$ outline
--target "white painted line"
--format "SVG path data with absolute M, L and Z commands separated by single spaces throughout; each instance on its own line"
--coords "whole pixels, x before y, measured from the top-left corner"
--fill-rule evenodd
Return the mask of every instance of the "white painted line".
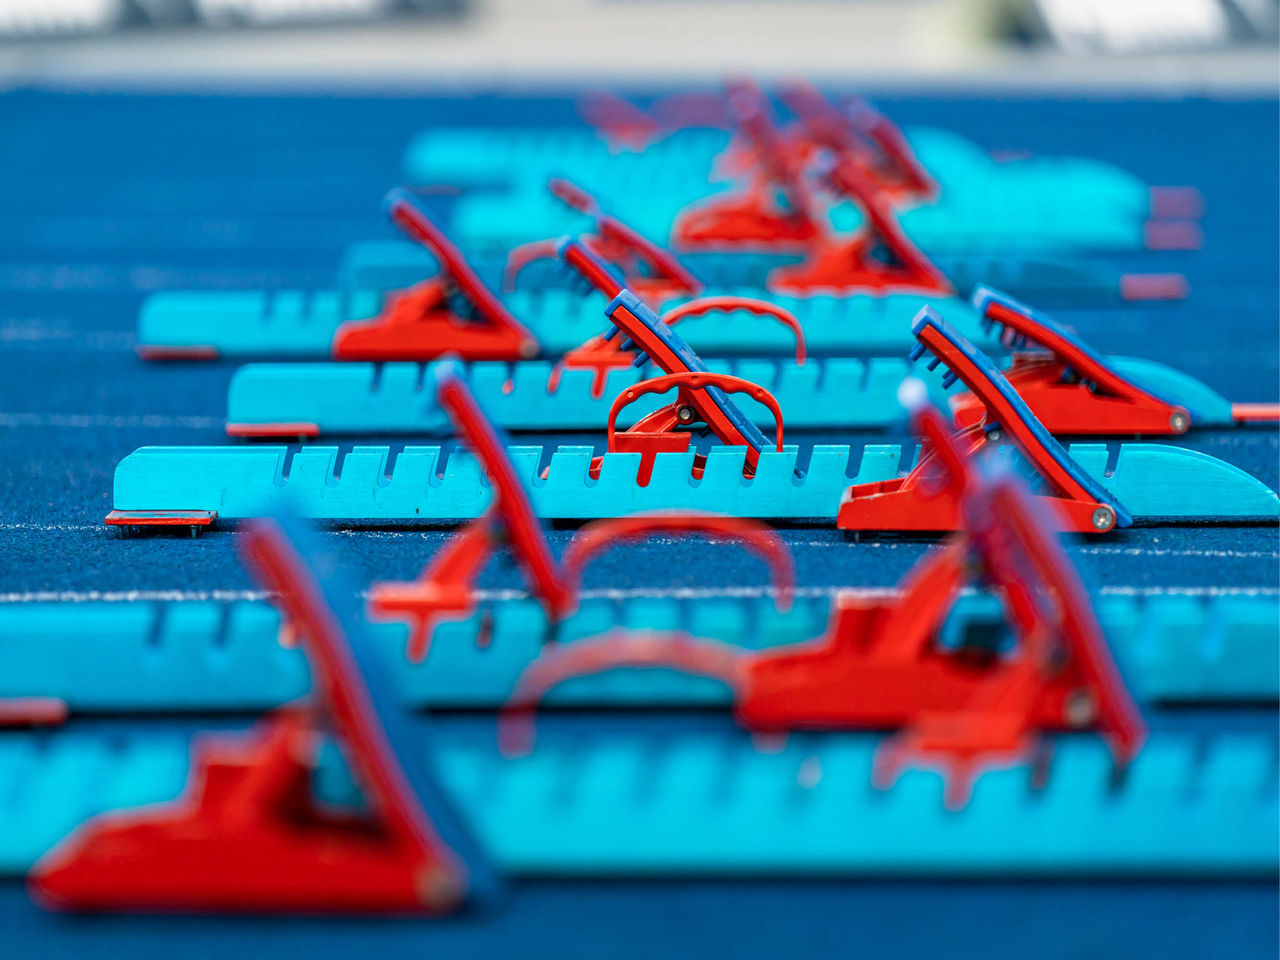
M 0 412 L 0 427 L 65 428 L 88 429 L 153 428 L 178 428 L 205 429 L 221 427 L 226 423 L 222 418 L 203 416 L 139 415 L 72 414 L 50 413 L 11 413 Z
M 234 589 L 189 590 L 154 590 L 139 589 L 120 591 L 33 591 L 0 593 L 0 604 L 47 603 L 222 602 L 267 600 L 273 595 L 269 591 Z M 584 590 L 580 594 L 581 599 L 590 600 L 755 598 L 774 595 L 778 592 L 771 585 L 703 588 L 613 588 Z M 1202 597 L 1280 597 L 1280 587 L 1190 587 L 1106 586 L 1097 592 L 1105 596 L 1148 597 L 1173 596 Z M 840 593 L 870 597 L 886 596 L 895 592 L 893 587 L 857 588 L 837 585 L 798 587 L 793 594 L 801 598 L 831 597 Z M 530 598 L 528 591 L 516 588 L 476 590 L 475 597 L 480 602 L 503 602 Z M 359 596 L 367 598 L 369 591 L 361 591 Z

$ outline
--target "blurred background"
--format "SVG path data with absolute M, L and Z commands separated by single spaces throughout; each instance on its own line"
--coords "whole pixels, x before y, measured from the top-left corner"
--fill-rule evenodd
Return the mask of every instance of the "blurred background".
M 1194 90 L 1276 87 L 1277 0 L 0 0 L 0 77 L 10 85 L 35 82 L 110 83 L 173 81 L 352 83 L 474 82 L 531 84 L 560 80 L 719 78 L 727 72 L 781 73 L 802 71 L 811 78 L 930 85 L 989 83 L 1025 87 L 1114 84 Z

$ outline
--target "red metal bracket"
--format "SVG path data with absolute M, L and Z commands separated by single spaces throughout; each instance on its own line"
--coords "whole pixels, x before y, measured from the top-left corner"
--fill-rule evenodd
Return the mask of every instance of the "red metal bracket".
M 247 736 L 211 737 L 196 742 L 186 795 L 171 805 L 100 815 L 38 862 L 29 880 L 35 897 L 56 908 L 84 910 L 284 912 L 446 912 L 457 907 L 469 889 L 466 868 L 437 832 L 427 806 L 389 742 L 347 636 L 298 554 L 276 524 L 262 521 L 250 526 L 242 542 L 245 558 L 264 587 L 277 593 L 284 616 L 297 627 L 309 660 L 314 690 L 311 704 L 278 710 Z M 311 786 L 316 745 L 330 731 L 346 744 L 345 754 L 370 802 L 368 816 L 336 814 L 315 801 Z
M 506 360 L 529 359 L 537 354 L 539 347 L 535 336 L 512 316 L 500 300 L 485 286 L 457 248 L 407 190 L 397 189 L 388 194 L 387 202 L 390 218 L 410 237 L 427 247 L 440 262 L 441 274 L 411 288 L 388 295 L 380 316 L 370 321 L 349 321 L 340 326 L 333 341 L 333 357 L 340 360 L 394 361 L 425 361 L 452 354 L 466 360 Z
M 818 146 L 833 151 L 855 165 L 875 186 L 879 193 L 894 202 L 931 202 L 937 198 L 938 185 L 919 162 L 900 130 L 893 123 L 860 100 L 856 100 L 848 112 L 839 108 L 825 97 L 809 81 L 796 81 L 783 85 L 780 91 L 781 100 L 798 116 L 805 137 Z
M 879 195 L 875 186 L 855 164 L 843 158 L 832 168 L 829 179 L 834 187 L 859 205 L 865 217 L 864 223 L 852 237 L 847 239 L 832 238 L 816 245 L 809 259 L 795 267 L 778 267 L 770 275 L 766 284 L 771 291 L 803 294 L 818 290 L 840 292 L 871 290 L 881 293 L 925 293 L 951 295 L 954 290 L 948 279 L 904 233 L 885 199 Z
M 684 92 L 658 98 L 647 113 L 629 102 L 605 91 L 595 91 L 578 100 L 578 114 L 584 121 L 593 126 L 614 152 L 641 151 L 670 132 L 691 127 L 722 128 L 728 123 L 724 97 L 720 93 L 698 92 Z
M 789 148 L 770 116 L 767 99 L 754 85 L 742 84 L 730 96 L 729 103 L 736 131 L 744 138 L 755 164 L 753 182 L 745 192 L 699 202 L 680 214 L 673 229 L 673 244 L 679 249 L 759 249 L 771 251 L 805 250 L 826 236 L 815 201 L 804 179 L 804 152 L 798 154 Z
M 731 375 L 686 371 L 650 378 L 625 390 L 616 398 L 610 410 L 607 427 L 608 447 L 609 452 L 638 452 L 642 456 L 637 480 L 640 487 L 649 484 L 657 452 L 685 452 L 692 436 L 677 429 L 703 423 L 725 444 L 746 446 L 744 476 L 753 476 L 760 452 L 749 444 L 706 391 L 713 388 L 732 393 L 745 393 L 766 406 L 775 418 L 776 450 L 783 450 L 783 423 L 780 407 L 771 393 L 759 385 Z M 676 400 L 646 416 L 620 435 L 616 430 L 616 419 L 622 409 L 643 395 L 665 392 L 673 387 L 678 388 Z M 696 454 L 691 476 L 701 477 L 705 464 L 705 456 Z M 589 473 L 594 478 L 598 478 L 603 460 L 598 456 L 592 460 Z
M 981 403 L 985 412 L 982 421 L 959 432 L 954 442 L 970 457 L 990 439 L 1006 439 L 1014 445 L 1043 481 L 1048 492 L 1039 499 L 1053 504 L 1052 513 L 1061 529 L 1083 533 L 1099 533 L 1130 523 L 1124 508 L 1081 471 L 1032 414 L 996 368 L 964 338 L 926 306 L 912 325 L 918 341 L 913 357 L 928 351 L 949 369 L 949 375 L 961 380 Z M 960 499 L 953 490 L 938 494 L 926 488 L 933 452 L 943 447 L 936 429 L 931 428 L 917 465 L 906 477 L 852 486 L 846 490 L 837 513 L 837 525 L 840 529 L 937 531 L 961 529 Z
M 627 286 L 650 302 L 659 302 L 674 296 L 699 293 L 704 286 L 673 254 L 662 248 L 616 217 L 606 212 L 592 195 L 565 179 L 554 178 L 547 183 L 550 192 L 569 207 L 593 219 L 595 233 L 583 235 L 580 239 L 597 256 L 621 269 Z M 522 244 L 509 252 L 504 270 L 504 289 L 514 289 L 519 272 L 535 261 L 557 258 L 560 239 L 549 239 Z
M 573 677 L 629 666 L 674 669 L 718 679 L 733 690 L 736 717 L 748 729 L 775 732 L 799 729 L 892 729 L 900 732 L 882 747 L 873 775 L 878 786 L 887 786 L 906 761 L 941 762 L 946 776 L 948 805 L 963 806 L 977 772 L 995 764 L 1025 761 L 1040 730 L 1098 729 L 1107 740 L 1118 767 L 1129 763 L 1145 739 L 1145 727 L 1114 663 L 1083 588 L 1034 501 L 1011 474 L 992 478 L 973 471 L 947 436 L 943 419 L 932 408 L 916 412 L 920 428 L 938 443 L 938 489 L 961 495 L 968 533 L 922 559 L 893 594 L 872 598 L 847 592 L 839 596 L 824 635 L 807 643 L 762 651 L 748 651 L 682 634 L 617 632 L 544 651 L 519 680 L 503 718 L 526 717 L 551 688 Z M 1015 641 L 1011 652 L 967 645 L 947 649 L 940 641 L 942 628 L 974 571 L 982 572 L 980 585 L 999 596 Z M 506 722 L 499 729 L 505 751 L 529 750 L 533 739 L 527 724 L 514 732 Z
M 1004 345 L 1017 348 L 1005 377 L 1046 429 L 1055 434 L 1087 434 L 1114 435 L 1137 434 L 1172 435 L 1185 433 L 1192 423 L 1187 408 L 1164 400 L 1137 386 L 1109 366 L 1105 360 L 1064 328 L 1013 299 L 981 287 L 973 296 L 987 327 L 999 327 Z M 986 415 L 987 405 L 974 394 L 953 396 L 951 406 L 957 424 L 966 428 L 979 422 Z
M 523 485 L 508 459 L 504 444 L 461 379 L 447 371 L 438 379 L 437 400 L 449 414 L 454 426 L 481 463 L 494 488 L 494 501 L 485 514 L 461 530 L 434 556 L 417 581 L 410 583 L 378 583 L 372 588 L 369 604 L 370 614 L 378 618 L 407 620 L 411 627 L 408 654 L 411 661 L 420 661 L 426 656 L 433 627 L 443 616 L 467 617 L 476 610 L 473 581 L 501 543 L 508 544 L 552 622 L 564 616 L 574 606 L 574 592 L 554 560 Z
M 1126 435 L 1130 434 L 1177 435 L 1186 432 L 1195 419 L 1184 406 L 1157 396 L 1126 379 L 1095 351 L 1061 325 L 1013 299 L 983 286 L 972 297 L 988 327 L 999 326 L 1004 344 L 1019 349 L 1005 377 L 1051 434 Z M 1232 419 L 1243 422 L 1280 422 L 1280 404 L 1232 404 Z M 962 426 L 974 425 L 984 414 L 983 404 L 970 393 L 953 397 L 950 404 L 957 423 Z
M 625 337 L 601 334 L 593 337 L 581 345 L 567 352 L 551 373 L 548 384 L 548 390 L 557 389 L 563 369 L 592 369 L 594 373 L 591 391 L 594 398 L 603 396 L 609 370 L 634 366 L 638 357 L 637 352 L 621 347 Z M 719 310 L 730 312 L 740 311 L 756 316 L 770 317 L 784 324 L 792 331 L 796 342 L 794 357 L 797 366 L 806 363 L 807 350 L 803 329 L 798 319 L 791 312 L 767 301 L 735 296 L 714 296 L 690 301 L 675 308 L 662 316 L 662 322 L 669 326 L 674 326 L 685 319 Z

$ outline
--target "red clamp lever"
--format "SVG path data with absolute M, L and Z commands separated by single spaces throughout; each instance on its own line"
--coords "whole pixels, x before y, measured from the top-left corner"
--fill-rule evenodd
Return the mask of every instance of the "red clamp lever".
M 452 816 L 422 746 L 397 701 L 385 657 L 357 621 L 340 613 L 344 591 L 329 583 L 330 592 L 307 564 L 313 555 L 282 522 L 258 521 L 249 528 L 242 543 L 245 559 L 263 586 L 278 594 L 283 616 L 298 628 L 310 664 L 313 692 L 308 702 L 276 711 L 247 736 L 219 736 L 196 740 L 186 794 L 173 804 L 111 813 L 92 819 L 38 862 L 29 879 L 34 896 L 60 909 L 142 911 L 360 913 L 446 912 L 495 889 L 486 864 Z M 312 788 L 317 743 L 330 734 L 343 742 L 343 753 L 367 799 L 368 814 L 338 813 L 317 799 Z
M 937 197 L 937 184 L 924 169 L 897 127 L 859 100 L 850 114 L 840 109 L 825 97 L 809 81 L 797 81 L 783 86 L 779 96 L 798 117 L 806 137 L 818 146 L 833 151 L 858 167 L 882 195 L 894 201 L 931 201 Z
M 986 287 L 978 287 L 972 298 L 988 329 L 999 326 L 1003 343 L 1016 351 L 1006 378 L 1047 430 L 1054 434 L 1153 435 L 1182 434 L 1191 426 L 1196 415 L 1186 407 L 1166 399 L 1133 383 L 1064 326 L 1010 297 Z M 958 425 L 970 426 L 982 418 L 986 407 L 976 396 L 962 394 L 950 402 Z M 1280 416 L 1280 406 L 1260 403 L 1245 409 L 1253 416 L 1241 416 L 1232 404 L 1233 418 L 1275 422 Z
M 409 191 L 398 189 L 389 192 L 386 202 L 391 219 L 413 239 L 427 247 L 441 263 L 441 274 L 427 281 L 388 296 L 380 316 L 369 321 L 349 321 L 340 326 L 333 341 L 333 356 L 340 360 L 394 361 L 425 361 L 452 354 L 466 360 L 526 360 L 536 355 L 539 348 L 535 336 L 514 318 L 499 299 L 482 282 L 458 250 Z
M 683 294 L 698 294 L 704 285 L 674 256 L 616 217 L 604 211 L 596 198 L 567 180 L 556 178 L 547 182 L 550 192 L 569 207 L 593 219 L 595 232 L 580 239 L 593 253 L 622 270 L 627 286 L 646 298 L 655 302 Z M 504 289 L 514 289 L 518 274 L 532 262 L 556 258 L 561 239 L 549 239 L 522 244 L 509 252 L 504 271 Z
M 737 131 L 745 138 L 758 166 L 752 185 L 744 193 L 703 201 L 679 214 L 673 230 L 673 242 L 677 248 L 701 248 L 745 247 L 780 251 L 802 249 L 823 238 L 825 233 L 817 207 L 804 178 L 802 158 L 788 150 L 769 113 L 768 101 L 757 88 L 742 85 L 731 95 L 729 103 Z
M 651 478 L 657 452 L 687 452 L 691 439 L 687 428 L 705 423 L 724 444 L 746 446 L 744 476 L 753 476 L 764 445 L 758 442 L 763 437 L 753 423 L 745 419 L 728 398 L 728 393 L 745 393 L 766 406 L 775 418 L 775 450 L 783 451 L 783 423 L 779 406 L 772 394 L 758 385 L 734 376 L 698 371 L 682 371 L 645 380 L 623 391 L 615 400 L 610 410 L 607 428 L 609 452 L 639 452 L 642 458 L 636 482 L 641 486 L 647 486 Z M 616 431 L 616 421 L 621 410 L 644 395 L 666 392 L 673 387 L 678 388 L 676 400 L 647 415 L 621 434 Z M 692 470 L 692 477 L 701 478 L 707 457 L 696 453 Z M 604 458 L 596 457 L 591 462 L 589 472 L 594 479 L 599 477 Z M 750 427 L 751 433 L 744 434 L 743 424 Z M 737 417 L 726 414 L 726 408 L 730 408 Z
M 368 605 L 373 616 L 406 620 L 411 626 L 408 655 L 415 662 L 425 658 L 434 624 L 443 616 L 465 617 L 473 613 L 476 606 L 473 582 L 502 541 L 513 551 L 552 623 L 567 614 L 574 606 L 574 591 L 555 562 L 523 486 L 506 455 L 505 444 L 484 415 L 464 382 L 450 371 L 441 373 L 437 388 L 437 400 L 449 414 L 456 429 L 479 460 L 494 487 L 494 501 L 486 513 L 459 532 L 433 558 L 417 581 L 410 583 L 380 583 L 373 587 Z
M 779 649 L 755 655 L 748 667 L 737 704 L 740 721 L 756 729 L 884 727 L 902 730 L 878 755 L 875 774 L 878 785 L 887 786 L 907 758 L 940 759 L 948 776 L 948 803 L 962 805 L 980 765 L 1025 760 L 1038 730 L 1099 728 L 1107 738 L 1118 766 L 1128 763 L 1146 735 L 1143 724 L 1116 668 L 1079 580 L 1020 482 L 1007 477 L 971 483 L 965 498 L 966 535 L 920 561 L 891 600 L 841 595 L 825 637 L 797 649 Z M 1014 654 L 968 649 L 946 650 L 939 643 L 939 633 L 967 579 L 975 568 L 984 572 L 984 587 L 1001 597 L 1015 640 Z
M 670 132 L 691 127 L 723 128 L 727 123 L 725 99 L 720 93 L 687 92 L 670 95 L 654 102 L 647 113 L 629 102 L 607 92 L 598 91 L 587 94 L 578 101 L 578 115 L 604 138 L 615 152 L 626 150 L 641 151 Z
M 872 290 L 881 293 L 924 293 L 949 295 L 955 292 L 947 278 L 904 233 L 885 199 L 879 195 L 875 186 L 857 166 L 843 158 L 831 170 L 829 180 L 837 190 L 844 193 L 862 209 L 865 221 L 850 239 L 835 238 L 817 245 L 809 260 L 796 266 L 776 268 L 769 276 L 767 286 L 771 291 L 803 294 L 817 290 L 842 292 Z
M 1076 464 L 1039 421 L 992 362 L 928 306 L 916 316 L 911 328 L 918 341 L 912 352 L 912 360 L 930 351 L 935 358 L 931 368 L 942 362 L 948 369 L 944 383 L 960 379 L 983 405 L 985 413 L 981 422 L 959 432 L 959 440 L 970 456 L 989 440 L 1006 436 L 1043 480 L 1049 492 L 1040 498 L 1052 503 L 1061 529 L 1083 533 L 1101 533 L 1132 522 L 1124 507 Z M 960 501 L 953 495 L 934 496 L 922 488 L 930 459 L 923 451 L 917 467 L 905 477 L 851 486 L 845 493 L 836 516 L 840 529 L 941 531 L 960 529 Z
M 635 351 L 635 342 L 613 331 L 593 337 L 565 355 L 552 372 L 548 386 L 550 390 L 557 389 L 563 369 L 590 369 L 594 371 L 592 396 L 603 396 L 609 369 L 635 366 L 644 362 Z M 788 311 L 767 301 L 733 296 L 712 296 L 687 302 L 663 315 L 661 322 L 671 327 L 688 318 L 721 310 L 770 317 L 786 325 L 796 339 L 795 356 L 796 365 L 804 365 L 807 353 L 803 330 L 798 319 Z M 597 254 L 580 241 L 569 240 L 560 242 L 558 252 L 568 266 L 607 296 L 615 297 L 624 289 Z M 673 373 L 686 367 L 663 366 L 668 353 L 661 350 L 651 356 L 664 372 Z M 623 341 L 630 343 L 630 348 L 623 348 Z
M 545 651 L 518 681 L 509 709 L 526 715 L 552 687 L 575 676 L 631 666 L 665 668 L 718 678 L 734 691 L 736 716 L 748 729 L 770 731 L 802 729 L 895 729 L 901 732 L 881 749 L 874 772 L 877 785 L 887 786 L 907 759 L 941 760 L 948 777 L 947 802 L 954 807 L 965 803 L 974 776 L 986 765 L 1025 760 L 1039 730 L 1097 728 L 1106 736 L 1118 766 L 1128 764 L 1145 738 L 1145 728 L 1115 666 L 1082 586 L 1034 503 L 1011 474 L 992 478 L 971 468 L 936 411 L 926 406 L 915 413 L 915 428 L 935 443 L 934 493 L 960 497 L 969 532 L 921 560 L 894 594 L 875 598 L 846 592 L 838 596 L 825 635 L 807 643 L 763 651 L 749 651 L 680 634 L 611 634 Z M 981 586 L 999 596 L 1013 634 L 1012 650 L 998 652 L 970 643 L 944 645 L 941 635 L 964 585 L 981 570 Z M 520 742 L 503 732 L 504 750 L 528 749 L 529 738 Z

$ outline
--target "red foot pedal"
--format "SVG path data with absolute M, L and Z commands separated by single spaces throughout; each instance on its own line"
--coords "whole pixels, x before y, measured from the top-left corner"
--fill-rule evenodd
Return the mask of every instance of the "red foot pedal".
M 248 529 L 241 548 L 263 587 L 278 594 L 282 612 L 300 636 L 309 661 L 314 693 L 308 702 L 276 711 L 247 736 L 219 736 L 196 741 L 186 795 L 172 804 L 100 815 L 66 839 L 37 864 L 29 879 L 34 896 L 53 907 L 76 910 L 286 912 L 446 912 L 457 908 L 466 897 L 490 893 L 495 887 L 483 861 L 451 815 L 418 739 L 411 736 L 406 715 L 396 706 L 391 674 L 359 622 L 332 605 L 307 563 L 312 551 L 294 547 L 280 522 L 257 522 Z M 369 814 L 334 812 L 317 801 L 311 788 L 318 744 L 326 735 L 336 736 L 368 803 Z M 333 585 L 333 603 L 348 592 Z
M 987 330 L 999 326 L 1003 343 L 1015 351 L 1006 379 L 1050 434 L 1151 435 L 1183 434 L 1192 425 L 1189 410 L 1140 388 L 1108 365 L 1107 361 L 1058 323 L 1010 297 L 986 287 L 979 287 L 972 298 Z M 951 405 L 957 423 L 964 428 L 975 424 L 985 415 L 986 404 L 972 393 L 953 397 Z
M 485 286 L 454 245 L 407 190 L 397 189 L 388 194 L 387 205 L 391 219 L 415 240 L 427 247 L 441 263 L 441 274 L 410 289 L 389 295 L 381 315 L 371 321 L 351 321 L 340 325 L 333 343 L 333 357 L 343 360 L 392 361 L 428 361 L 451 353 L 465 360 L 526 360 L 538 354 L 537 338 L 512 316 L 500 300 Z
M 673 229 L 673 242 L 677 248 L 757 249 L 778 252 L 802 250 L 821 238 L 824 232 L 815 209 L 815 203 L 805 182 L 801 158 L 791 153 L 771 119 L 767 99 L 755 85 L 741 84 L 730 97 L 729 104 L 736 130 L 747 142 L 756 166 L 755 181 L 745 193 L 704 201 L 680 214 Z
M 767 439 L 730 399 L 727 392 L 746 392 L 771 409 L 776 422 L 776 448 L 781 451 L 783 425 L 776 399 L 765 389 L 740 378 L 710 373 L 699 357 L 678 334 L 629 291 L 620 287 L 601 261 L 576 241 L 567 241 L 561 251 L 566 262 L 599 289 L 619 291 L 605 310 L 616 326 L 604 336 L 605 343 L 621 340 L 623 349 L 637 350 L 636 364 L 649 360 L 668 373 L 625 390 L 614 402 L 609 417 L 609 450 L 641 452 L 641 483 L 647 485 L 657 453 L 687 451 L 691 435 L 681 429 L 704 423 L 724 444 L 746 446 L 744 475 L 752 477 L 761 452 L 770 446 Z M 673 387 L 679 388 L 677 401 L 649 415 L 621 434 L 614 432 L 618 411 L 642 394 L 665 391 Z M 597 457 L 591 464 L 592 476 L 598 476 L 602 461 Z M 700 476 L 701 461 L 695 458 L 694 475 Z
M 429 639 L 436 621 L 443 616 L 466 617 L 475 611 L 473 582 L 502 541 L 509 545 L 527 576 L 552 623 L 572 610 L 573 596 L 553 558 L 525 490 L 506 455 L 506 444 L 486 418 L 463 381 L 448 368 L 439 375 L 436 392 L 438 402 L 448 413 L 456 429 L 482 465 L 495 491 L 493 503 L 485 514 L 460 531 L 434 557 L 417 582 L 377 584 L 369 600 L 370 612 L 377 617 L 407 620 L 410 624 L 409 658 L 419 662 L 427 655 Z
M 837 190 L 846 194 L 864 213 L 865 221 L 851 239 L 829 239 L 817 245 L 809 260 L 795 267 L 779 267 L 770 274 L 767 285 L 771 291 L 803 294 L 818 290 L 836 292 L 871 290 L 881 293 L 933 293 L 949 295 L 955 291 L 945 276 L 903 232 L 886 200 L 878 194 L 876 187 L 858 167 L 847 159 L 839 159 L 831 171 L 829 179 Z
M 927 306 L 916 317 L 911 328 L 919 342 L 912 352 L 912 360 L 928 352 L 948 368 L 945 384 L 960 379 L 981 404 L 985 414 L 980 422 L 961 431 L 957 440 L 970 456 L 986 443 L 988 437 L 1006 439 L 1014 445 L 1040 477 L 1048 491 L 1040 499 L 1050 502 L 1061 529 L 1083 533 L 1100 533 L 1132 522 L 1123 506 L 1075 464 L 991 361 Z M 850 530 L 957 530 L 961 522 L 960 501 L 952 494 L 930 489 L 929 476 L 941 445 L 939 437 L 926 437 L 917 466 L 907 476 L 885 481 L 851 486 L 844 494 L 837 516 L 837 527 Z
M 699 293 L 704 285 L 674 255 L 652 242 L 626 223 L 605 212 L 595 198 L 579 187 L 564 179 L 552 179 L 548 184 L 549 191 L 568 206 L 593 219 L 595 232 L 582 237 L 581 241 L 597 256 L 621 269 L 627 286 L 650 302 L 657 303 L 674 296 Z M 557 257 L 561 238 L 525 243 L 509 252 L 504 271 L 504 289 L 514 289 L 519 272 L 535 261 Z
M 556 390 L 563 368 L 594 370 L 592 396 L 603 396 L 609 369 L 635 366 L 643 362 L 635 351 L 635 339 L 630 340 L 631 349 L 622 346 L 627 337 L 611 333 L 596 336 L 566 354 L 553 370 L 549 383 L 549 390 Z M 670 311 L 660 319 L 669 328 L 690 317 L 699 316 L 716 310 L 741 311 L 754 315 L 771 317 L 785 324 L 792 332 L 796 340 L 795 359 L 797 365 L 804 365 L 806 358 L 806 347 L 803 330 L 797 318 L 788 311 L 767 301 L 731 296 L 715 296 L 689 301 Z M 625 289 L 595 251 L 582 241 L 560 240 L 557 247 L 557 254 L 587 282 L 612 299 Z M 662 367 L 665 351 L 658 356 L 649 355 L 666 373 L 676 373 L 685 368 Z
M 937 460 L 930 481 L 961 503 L 967 533 L 923 559 L 894 594 L 877 599 L 840 595 L 824 636 L 800 645 L 753 652 L 679 635 L 644 634 L 579 641 L 544 653 L 523 675 L 510 702 L 508 717 L 524 715 L 554 686 L 573 677 L 623 667 L 671 668 L 714 677 L 732 687 L 738 720 L 749 729 L 775 732 L 799 729 L 894 729 L 901 732 L 881 749 L 874 773 L 877 786 L 887 786 L 903 765 L 913 760 L 941 764 L 948 777 L 948 803 L 962 805 L 975 775 L 985 766 L 1026 760 L 1040 731 L 1093 728 L 1105 735 L 1118 767 L 1128 764 L 1145 738 L 1145 726 L 1116 668 L 1082 586 L 1031 497 L 1011 474 L 989 477 L 973 468 L 933 408 L 916 411 L 916 429 L 937 442 Z M 979 586 L 999 596 L 1013 636 L 1009 650 L 969 643 L 950 649 L 939 638 L 955 600 L 980 570 Z M 502 741 L 508 750 L 528 749 L 516 740 L 507 723 Z
M 794 81 L 782 87 L 780 97 L 797 116 L 808 139 L 854 164 L 874 185 L 880 194 L 893 201 L 932 202 L 938 195 L 938 185 L 919 162 L 904 136 L 893 123 L 863 102 L 855 101 L 847 111 L 836 106 L 807 81 Z

